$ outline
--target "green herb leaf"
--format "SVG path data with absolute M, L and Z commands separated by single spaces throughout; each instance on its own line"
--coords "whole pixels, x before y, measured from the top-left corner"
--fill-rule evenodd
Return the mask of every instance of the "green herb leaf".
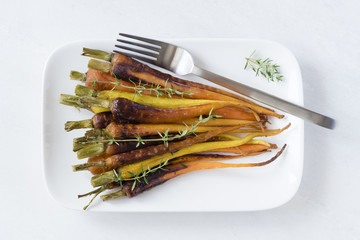
M 133 191 L 135 189 L 137 181 L 134 181 L 132 186 L 131 191 Z
M 283 81 L 283 77 L 280 73 L 278 69 L 280 66 L 276 64 L 272 64 L 272 60 L 268 58 L 264 60 L 263 60 L 259 58 L 254 58 L 252 57 L 254 54 L 256 50 L 254 50 L 249 57 L 245 58 L 246 60 L 245 66 L 244 69 L 245 70 L 249 67 L 255 72 L 255 76 L 257 76 L 261 75 L 269 81 L 274 81 L 275 78 L 278 81 Z

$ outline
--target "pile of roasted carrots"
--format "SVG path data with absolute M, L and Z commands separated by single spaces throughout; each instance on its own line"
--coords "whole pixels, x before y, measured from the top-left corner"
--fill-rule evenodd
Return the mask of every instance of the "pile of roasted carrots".
M 101 193 L 109 189 L 119 189 L 100 196 L 104 200 L 114 199 L 124 196 L 131 197 L 182 174 L 197 170 L 218 168 L 263 166 L 275 160 L 284 151 L 284 145 L 271 160 L 257 163 L 226 163 L 218 161 L 257 155 L 277 148 L 276 144 L 254 138 L 277 135 L 289 127 L 289 124 L 282 129 L 268 129 L 267 125 L 272 118 L 282 118 L 282 115 L 240 96 L 224 90 L 178 78 L 156 70 L 127 56 L 91 49 L 84 48 L 82 55 L 103 60 L 90 59 L 87 73 L 71 71 L 70 78 L 85 83 L 76 86 L 75 95 L 60 94 L 60 103 L 78 108 L 84 108 L 94 113 L 93 118 L 80 121 L 69 121 L 65 123 L 65 130 L 70 131 L 75 129 L 88 128 L 86 135 L 73 139 L 73 151 L 77 153 L 77 159 L 89 159 L 85 163 L 74 165 L 73 171 L 89 170 L 92 174 L 91 183 L 96 189 L 79 197 L 94 195 L 90 202 Z

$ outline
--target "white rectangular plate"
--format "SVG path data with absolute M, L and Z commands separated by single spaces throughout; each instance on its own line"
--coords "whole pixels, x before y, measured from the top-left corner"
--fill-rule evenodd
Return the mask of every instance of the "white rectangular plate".
M 291 122 L 291 128 L 278 136 L 266 139 L 280 147 L 286 143 L 288 146 L 284 153 L 274 162 L 266 166 L 254 168 L 214 169 L 194 172 L 179 176 L 132 199 L 125 198 L 106 202 L 97 199 L 88 210 L 93 211 L 126 212 L 190 212 L 231 211 L 249 211 L 269 209 L 282 205 L 291 199 L 297 191 L 301 180 L 303 164 L 304 121 L 287 114 L 284 119 L 270 119 L 272 123 L 271 128 L 280 128 Z M 92 114 L 84 110 L 78 111 L 77 109 L 59 104 L 59 97 L 60 93 L 69 94 L 74 94 L 74 89 L 78 82 L 69 80 L 70 70 L 86 72 L 89 58 L 80 56 L 83 47 L 112 51 L 115 41 L 85 41 L 68 44 L 55 50 L 49 58 L 45 69 L 43 87 L 43 155 L 45 177 L 49 191 L 53 198 L 64 206 L 74 209 L 80 209 L 89 202 L 89 198 L 78 199 L 77 195 L 92 190 L 89 172 L 72 172 L 71 166 L 83 162 L 76 159 L 76 155 L 72 150 L 72 138 L 83 136 L 84 130 L 78 130 L 67 133 L 64 129 L 64 122 L 71 120 L 78 120 L 91 118 Z M 188 49 L 194 56 L 197 65 L 206 69 L 265 91 L 297 104 L 303 105 L 302 81 L 298 63 L 290 51 L 281 45 L 270 41 L 245 39 L 168 39 L 168 41 Z M 256 48 L 255 57 L 264 58 L 268 57 L 281 66 L 280 70 L 284 77 L 284 82 L 269 82 L 262 77 L 256 77 L 252 69 L 244 70 L 245 60 Z M 247 162 L 263 161 L 271 158 L 278 151 L 274 151 L 259 156 L 239 159 L 231 162 Z M 214 85 L 194 76 L 187 76 L 183 78 L 212 85 Z

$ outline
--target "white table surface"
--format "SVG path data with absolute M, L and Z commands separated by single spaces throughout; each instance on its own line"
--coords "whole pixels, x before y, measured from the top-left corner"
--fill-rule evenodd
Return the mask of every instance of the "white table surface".
M 162 1 L 158 0 L 146 1 L 20 1 L 0 0 L 0 30 L 1 108 L 0 127 L 2 135 L 0 139 L 1 152 L 0 239 L 124 239 L 131 238 L 154 239 L 201 239 L 360 239 L 360 198 L 359 185 L 360 179 L 359 136 L 360 109 L 357 104 L 360 100 L 360 79 L 358 74 L 360 65 L 360 19 L 358 11 L 360 7 L 359 1 L 213 1 Z M 337 122 L 336 130 L 329 130 L 305 123 L 305 162 L 302 183 L 298 192 L 290 202 L 276 209 L 257 212 L 223 213 L 198 213 L 116 214 L 75 211 L 64 208 L 52 199 L 47 191 L 44 179 L 41 155 L 41 138 L 42 76 L 46 60 L 52 51 L 60 45 L 77 40 L 108 39 L 116 38 L 118 32 L 126 32 L 156 38 L 260 38 L 276 41 L 288 47 L 299 61 L 303 78 L 305 106 L 335 118 Z

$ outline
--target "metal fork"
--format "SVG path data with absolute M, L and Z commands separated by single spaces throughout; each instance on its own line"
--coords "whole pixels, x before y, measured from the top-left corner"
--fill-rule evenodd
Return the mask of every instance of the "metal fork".
M 186 50 L 175 45 L 160 41 L 142 37 L 121 33 L 118 35 L 125 37 L 147 43 L 147 44 L 121 39 L 117 39 L 117 41 L 127 45 L 114 45 L 118 48 L 137 53 L 143 56 L 122 51 L 116 50 L 114 52 L 120 53 L 163 68 L 171 71 L 179 75 L 194 74 L 219 85 L 234 91 L 248 97 L 285 112 L 326 128 L 333 129 L 335 124 L 334 119 L 320 114 L 266 93 L 233 80 L 226 78 L 196 66 L 190 53 Z M 125 46 L 128 45 L 133 45 L 142 49 Z

